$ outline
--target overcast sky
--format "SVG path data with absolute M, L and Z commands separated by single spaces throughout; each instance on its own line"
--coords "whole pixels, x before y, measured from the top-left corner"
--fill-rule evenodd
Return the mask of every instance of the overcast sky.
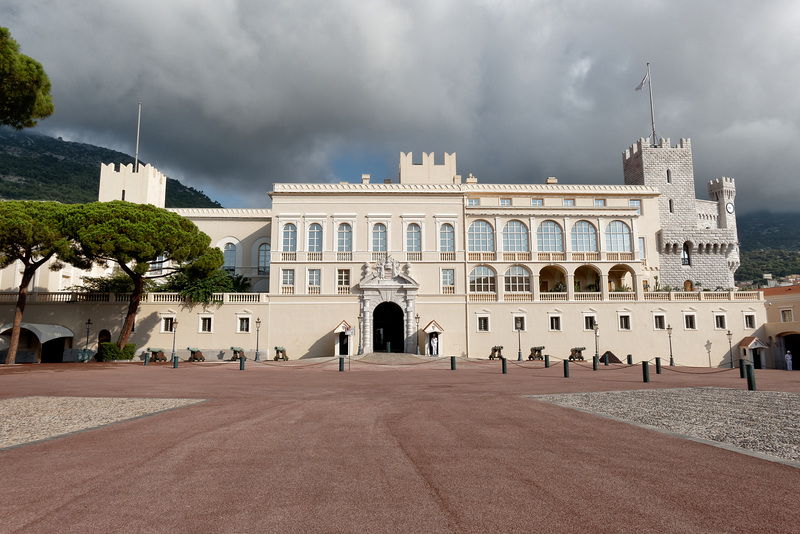
M 560 183 L 622 184 L 622 152 L 639 138 L 651 135 L 648 91 L 634 91 L 651 63 L 657 134 L 676 144 L 681 137 L 692 138 L 698 198 L 707 198 L 706 181 L 721 176 L 735 177 L 739 211 L 800 209 L 800 115 L 800 3 L 795 0 L 760 1 L 630 0 L 212 0 L 0 0 L 0 26 L 8 27 L 24 53 L 40 61 L 51 79 L 56 112 L 35 129 L 39 132 L 135 153 L 137 105 L 142 102 L 140 157 L 168 175 L 203 191 L 226 207 L 268 207 L 268 192 L 275 182 L 357 181 L 366 172 L 375 180 L 396 179 L 400 152 L 435 152 L 438 164 L 444 152 L 456 152 L 459 174 L 494 183 L 543 182 L 547 176 L 557 176 Z

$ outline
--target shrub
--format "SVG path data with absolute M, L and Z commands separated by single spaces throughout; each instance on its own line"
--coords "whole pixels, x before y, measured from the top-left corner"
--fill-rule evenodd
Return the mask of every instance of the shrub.
M 111 342 L 100 343 L 100 353 L 103 361 L 116 360 L 132 360 L 135 355 L 136 343 L 127 343 L 121 351 L 116 344 Z

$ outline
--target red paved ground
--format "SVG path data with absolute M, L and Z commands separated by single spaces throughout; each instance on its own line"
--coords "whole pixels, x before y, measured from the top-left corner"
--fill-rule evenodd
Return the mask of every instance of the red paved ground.
M 353 364 L 351 372 L 338 372 L 337 363 L 301 369 L 285 369 L 248 364 L 244 372 L 235 364 L 153 365 L 123 363 L 57 364 L 0 368 L 0 398 L 35 395 L 169 397 L 210 398 L 209 402 L 0 452 L 0 532 L 645 532 L 797 532 L 800 516 L 795 497 L 800 486 L 800 468 L 779 464 L 526 398 L 529 394 L 711 385 L 747 389 L 737 370 L 711 374 L 701 369 L 691 374 L 651 370 L 651 384 L 643 384 L 641 368 L 571 367 L 571 379 L 562 378 L 563 367 L 524 369 L 509 363 L 509 375 L 500 374 L 500 364 L 459 364 L 453 373 L 448 363 L 397 368 Z M 800 392 L 800 373 L 757 371 L 758 389 Z

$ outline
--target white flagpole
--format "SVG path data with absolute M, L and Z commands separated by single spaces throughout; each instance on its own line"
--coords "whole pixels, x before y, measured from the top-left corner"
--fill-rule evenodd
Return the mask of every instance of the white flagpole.
M 135 161 L 135 165 L 134 172 L 138 172 L 139 160 L 138 156 L 139 152 L 140 123 L 141 119 L 141 101 L 138 104 L 138 109 L 137 132 L 136 140 Z M 651 105 L 652 103 L 652 93 L 651 95 Z
M 648 84 L 650 100 L 651 120 L 652 130 L 652 139 L 651 144 L 655 145 L 657 143 L 656 134 L 654 115 L 653 99 L 652 86 L 652 80 L 650 72 L 650 64 L 648 61 L 647 66 L 647 72 Z

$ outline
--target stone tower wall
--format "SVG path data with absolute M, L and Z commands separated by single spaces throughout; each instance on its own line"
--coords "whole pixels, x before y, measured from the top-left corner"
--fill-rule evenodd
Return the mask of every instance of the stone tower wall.
M 739 264 L 738 241 L 734 214 L 726 213 L 725 204 L 735 196 L 735 185 L 732 179 L 722 179 L 711 183 L 708 188 L 713 202 L 696 200 L 691 147 L 691 140 L 682 138 L 676 146 L 670 146 L 670 140 L 661 138 L 655 146 L 647 139 L 641 139 L 622 154 L 624 177 L 626 185 L 643 185 L 657 188 L 661 193 L 659 200 L 659 218 L 662 229 L 658 237 L 659 261 L 659 281 L 661 285 L 683 290 L 686 281 L 703 289 L 734 288 L 734 273 Z M 689 248 L 689 266 L 683 263 L 684 244 Z

